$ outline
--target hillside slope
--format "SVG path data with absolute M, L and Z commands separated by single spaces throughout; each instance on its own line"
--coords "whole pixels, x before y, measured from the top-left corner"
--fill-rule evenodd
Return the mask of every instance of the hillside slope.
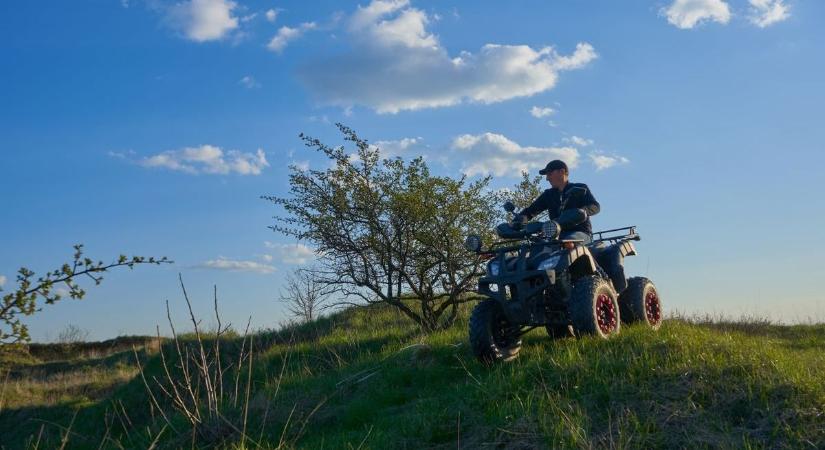
M 459 448 L 608 447 L 635 448 L 708 447 L 825 448 L 825 325 L 776 326 L 762 323 L 694 323 L 669 319 L 658 332 L 626 326 L 619 337 L 606 342 L 594 339 L 550 340 L 540 328 L 526 335 L 520 358 L 488 369 L 475 362 L 466 340 L 466 315 L 454 328 L 425 337 L 392 310 L 374 308 L 345 311 L 316 322 L 253 336 L 253 359 L 241 361 L 241 372 L 236 371 L 242 338 L 224 339 L 221 349 L 225 369 L 222 393 L 217 394 L 221 413 L 208 418 L 204 385 L 193 382 L 203 419 L 195 430 L 153 380 L 164 380 L 164 368 L 158 351 L 139 352 L 147 381 L 163 411 L 154 408 L 131 351 L 95 359 L 7 363 L 1 368 L 0 444 L 4 448 L 59 447 L 65 439 L 68 448 L 172 448 L 187 447 L 272 448 Z M 174 374 L 174 344 L 169 341 L 163 351 Z

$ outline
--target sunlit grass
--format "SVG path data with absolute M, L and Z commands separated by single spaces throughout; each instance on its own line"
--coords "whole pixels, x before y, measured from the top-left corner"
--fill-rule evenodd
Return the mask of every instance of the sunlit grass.
M 383 307 L 345 311 L 319 321 L 255 335 L 250 401 L 226 410 L 227 425 L 212 424 L 214 433 L 199 435 L 195 445 L 233 448 L 284 447 L 317 448 L 523 447 L 622 448 L 716 447 L 821 448 L 825 444 L 825 324 L 783 326 L 753 319 L 734 321 L 682 318 L 668 319 L 657 333 L 641 327 L 624 327 L 620 335 L 606 342 L 595 338 L 552 340 L 539 328 L 526 335 L 519 359 L 487 369 L 475 361 L 469 349 L 466 334 L 468 307 L 453 328 L 427 335 L 394 311 Z M 102 442 L 148 447 L 154 440 L 159 447 L 175 448 L 192 444 L 183 420 L 172 417 L 177 433 L 168 428 L 156 439 L 165 425 L 148 404 L 145 387 L 134 376 L 134 367 L 115 366 L 42 376 L 42 382 L 60 392 L 59 379 L 98 379 L 111 387 L 102 398 L 77 395 L 66 385 L 66 398 L 57 402 L 7 403 L 0 415 L 0 433 L 16 447 L 33 442 L 44 420 L 67 427 L 75 408 L 80 408 L 69 442 L 79 447 L 95 447 Z M 47 424 L 41 442 L 58 443 L 63 435 L 60 427 Z M 125 432 L 115 406 L 124 406 L 136 431 Z M 161 368 L 156 356 L 146 361 L 146 376 L 159 376 Z M 243 436 L 236 430 L 245 412 L 249 419 Z M 230 345 L 226 350 L 229 360 L 234 354 Z

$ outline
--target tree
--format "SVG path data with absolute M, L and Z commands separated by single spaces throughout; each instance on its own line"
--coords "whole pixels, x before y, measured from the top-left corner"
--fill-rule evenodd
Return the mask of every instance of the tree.
M 262 196 L 283 209 L 284 214 L 277 217 L 273 230 L 314 244 L 319 254 L 319 265 L 314 278 L 328 289 L 357 300 L 353 304 L 387 303 L 397 308 L 427 331 L 450 326 L 457 316 L 457 305 L 471 299 L 466 294 L 475 288 L 475 281 L 482 272 L 482 262 L 479 256 L 463 249 L 463 241 L 468 233 L 480 234 L 488 238 L 499 214 L 494 193 L 488 189 L 489 177 L 470 183 L 463 177 L 458 180 L 432 175 L 422 157 L 406 162 L 399 158 L 381 160 L 379 148 L 371 146 L 348 127 L 337 124 L 346 141 L 355 144 L 356 154 L 348 155 L 343 146 L 332 148 L 309 136 L 300 135 L 306 146 L 324 154 L 333 165 L 327 170 L 306 170 L 293 166 L 290 175 L 290 197 Z
M 518 184 L 514 185 L 513 189 L 502 194 L 515 205 L 517 212 L 522 210 L 531 204 L 543 191 L 540 184 L 544 177 L 538 176 L 531 177 L 527 172 L 521 172 L 522 178 Z
M 94 281 L 95 285 L 99 285 L 103 279 L 101 274 L 113 268 L 126 266 L 131 269 L 138 264 L 152 264 L 173 263 L 165 257 L 160 258 L 137 256 L 128 257 L 121 254 L 117 260 L 107 264 L 101 261 L 96 262 L 87 257 L 83 257 L 83 246 L 79 244 L 74 246 L 75 251 L 72 263 L 63 264 L 61 268 L 49 272 L 35 280 L 35 273 L 23 266 L 19 269 L 17 277 L 18 288 L 13 292 L 4 295 L 0 306 L 0 345 L 26 342 L 30 340 L 27 326 L 20 321 L 21 316 L 29 316 L 41 310 L 36 304 L 40 298 L 48 305 L 61 300 L 66 295 L 73 299 L 82 299 L 86 293 L 77 283 L 77 278 L 85 276 Z M 63 285 L 67 293 L 62 295 L 56 287 Z
M 304 322 L 309 322 L 317 318 L 318 314 L 329 295 L 329 293 L 325 288 L 324 284 L 315 279 L 311 271 L 306 269 L 299 269 L 287 276 L 285 290 L 280 293 L 280 300 L 286 304 L 291 314 Z
M 90 332 L 87 330 L 73 324 L 68 324 L 62 329 L 58 335 L 56 342 L 62 344 L 76 344 L 84 342 L 89 336 Z

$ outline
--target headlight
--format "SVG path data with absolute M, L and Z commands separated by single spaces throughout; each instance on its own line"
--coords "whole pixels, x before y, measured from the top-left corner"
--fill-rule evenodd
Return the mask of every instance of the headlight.
M 488 274 L 491 276 L 498 276 L 500 267 L 500 262 L 496 260 L 491 262 L 488 266 Z
M 467 251 L 476 253 L 480 251 L 482 245 L 480 236 L 476 235 L 468 235 L 464 242 L 464 247 Z
M 545 222 L 542 227 L 542 231 L 546 239 L 550 240 L 554 240 L 558 237 L 560 233 L 560 229 L 559 225 L 555 222 L 551 220 L 552 221 Z
M 554 268 L 558 263 L 561 257 L 559 253 L 551 256 L 543 261 L 538 265 L 538 270 L 545 270 Z

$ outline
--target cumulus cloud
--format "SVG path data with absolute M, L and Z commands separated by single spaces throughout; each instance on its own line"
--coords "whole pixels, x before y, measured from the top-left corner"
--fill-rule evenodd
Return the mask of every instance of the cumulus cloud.
M 289 43 L 301 37 L 306 31 L 314 29 L 317 27 L 316 22 L 307 22 L 302 24 L 295 28 L 286 26 L 282 26 L 274 37 L 270 41 L 267 46 L 268 49 L 275 52 L 280 53 L 286 48 Z
M 592 145 L 594 142 L 593 140 L 584 138 L 574 135 L 568 138 L 563 138 L 563 142 L 569 143 L 581 147 Z
M 579 43 L 571 55 L 561 55 L 553 47 L 535 48 L 525 45 L 484 45 L 477 53 L 463 52 L 451 56 L 436 35 L 428 31 L 429 17 L 424 11 L 411 7 L 408 0 L 373 0 L 368 6 L 360 7 L 348 18 L 347 27 L 351 51 L 345 54 L 320 59 L 303 67 L 299 72 L 300 79 L 325 103 L 346 107 L 357 104 L 369 107 L 380 113 L 396 113 L 400 111 L 450 106 L 464 102 L 495 103 L 518 97 L 530 96 L 555 87 L 559 72 L 583 67 L 598 56 L 589 43 Z
M 789 8 L 782 0 L 748 0 L 751 5 L 749 19 L 751 23 L 761 28 L 763 28 L 778 22 L 785 20 L 790 17 Z
M 178 150 L 167 151 L 151 156 L 143 158 L 137 161 L 141 166 L 163 168 L 193 174 L 226 174 L 235 173 L 241 175 L 259 175 L 263 169 L 269 166 L 263 150 L 258 149 L 256 153 L 244 153 L 234 150 L 224 152 L 221 148 L 210 145 L 203 145 L 199 147 L 190 147 Z
M 6 276 L 2 275 L 0 275 L 0 287 L 3 287 L 5 284 L 7 280 Z
M 301 243 L 289 244 L 282 244 L 265 241 L 265 247 L 271 250 L 275 253 L 274 257 L 285 264 L 303 265 L 317 257 L 315 250 Z
M 218 257 L 218 259 L 213 260 L 209 260 L 195 266 L 197 268 L 221 270 L 237 272 L 248 272 L 264 274 L 268 274 L 276 272 L 276 268 L 270 265 L 259 263 L 254 261 L 234 260 L 228 259 L 224 257 Z
M 729 6 L 724 0 L 675 0 L 669 7 L 662 9 L 660 13 L 666 17 L 669 23 L 681 29 L 690 29 L 700 24 L 709 20 L 724 24 L 729 22 L 731 15 Z
M 382 46 L 395 46 L 415 48 L 438 49 L 439 45 L 437 38 L 426 30 L 426 26 L 429 22 L 429 18 L 423 11 L 413 8 L 409 8 L 409 0 L 375 0 L 366 7 L 359 6 L 357 11 L 352 15 L 349 26 L 349 30 L 360 39 L 368 38 L 367 43 Z M 384 18 L 393 14 L 396 17 Z
M 125 151 L 108 151 L 107 154 L 108 156 L 119 159 L 129 159 L 135 156 L 136 154 L 137 153 L 132 150 L 129 150 Z
M 532 172 L 545 166 L 549 160 L 560 159 L 564 161 L 572 168 L 578 166 L 579 156 L 578 150 L 572 147 L 544 147 L 522 146 L 502 135 L 489 132 L 477 135 L 464 134 L 453 139 L 452 149 L 460 155 L 461 159 L 465 162 L 461 170 L 469 176 L 480 174 L 492 174 L 496 176 L 502 176 L 506 175 L 517 176 L 523 171 Z
M 422 138 L 418 137 L 419 138 L 404 138 L 397 140 L 383 140 L 377 141 L 370 146 L 379 149 L 382 157 L 385 158 L 393 158 L 397 156 L 403 156 L 409 153 L 410 150 L 420 145 Z
M 202 42 L 222 39 L 230 32 L 238 27 L 239 19 L 233 15 L 233 10 L 238 6 L 235 2 L 227 0 L 189 0 L 171 6 L 167 11 L 167 19 L 172 26 L 182 31 L 188 39 L 198 42 Z
M 607 155 L 597 152 L 593 152 L 588 155 L 595 166 L 597 171 L 599 171 L 618 165 L 626 164 L 630 161 L 626 157 L 615 155 Z
M 549 107 L 545 107 L 533 106 L 530 110 L 530 114 L 534 117 L 539 118 L 543 118 L 551 115 L 555 113 L 554 109 Z
M 265 13 L 266 20 L 270 22 L 275 22 L 280 11 L 281 10 L 272 9 L 268 9 Z
M 245 76 L 239 80 L 239 84 L 249 89 L 258 88 L 262 85 L 253 77 L 248 75 L 246 76 Z
M 289 165 L 294 166 L 298 169 L 302 171 L 305 171 L 309 170 L 310 165 L 308 160 L 303 160 L 297 161 L 293 160 Z

